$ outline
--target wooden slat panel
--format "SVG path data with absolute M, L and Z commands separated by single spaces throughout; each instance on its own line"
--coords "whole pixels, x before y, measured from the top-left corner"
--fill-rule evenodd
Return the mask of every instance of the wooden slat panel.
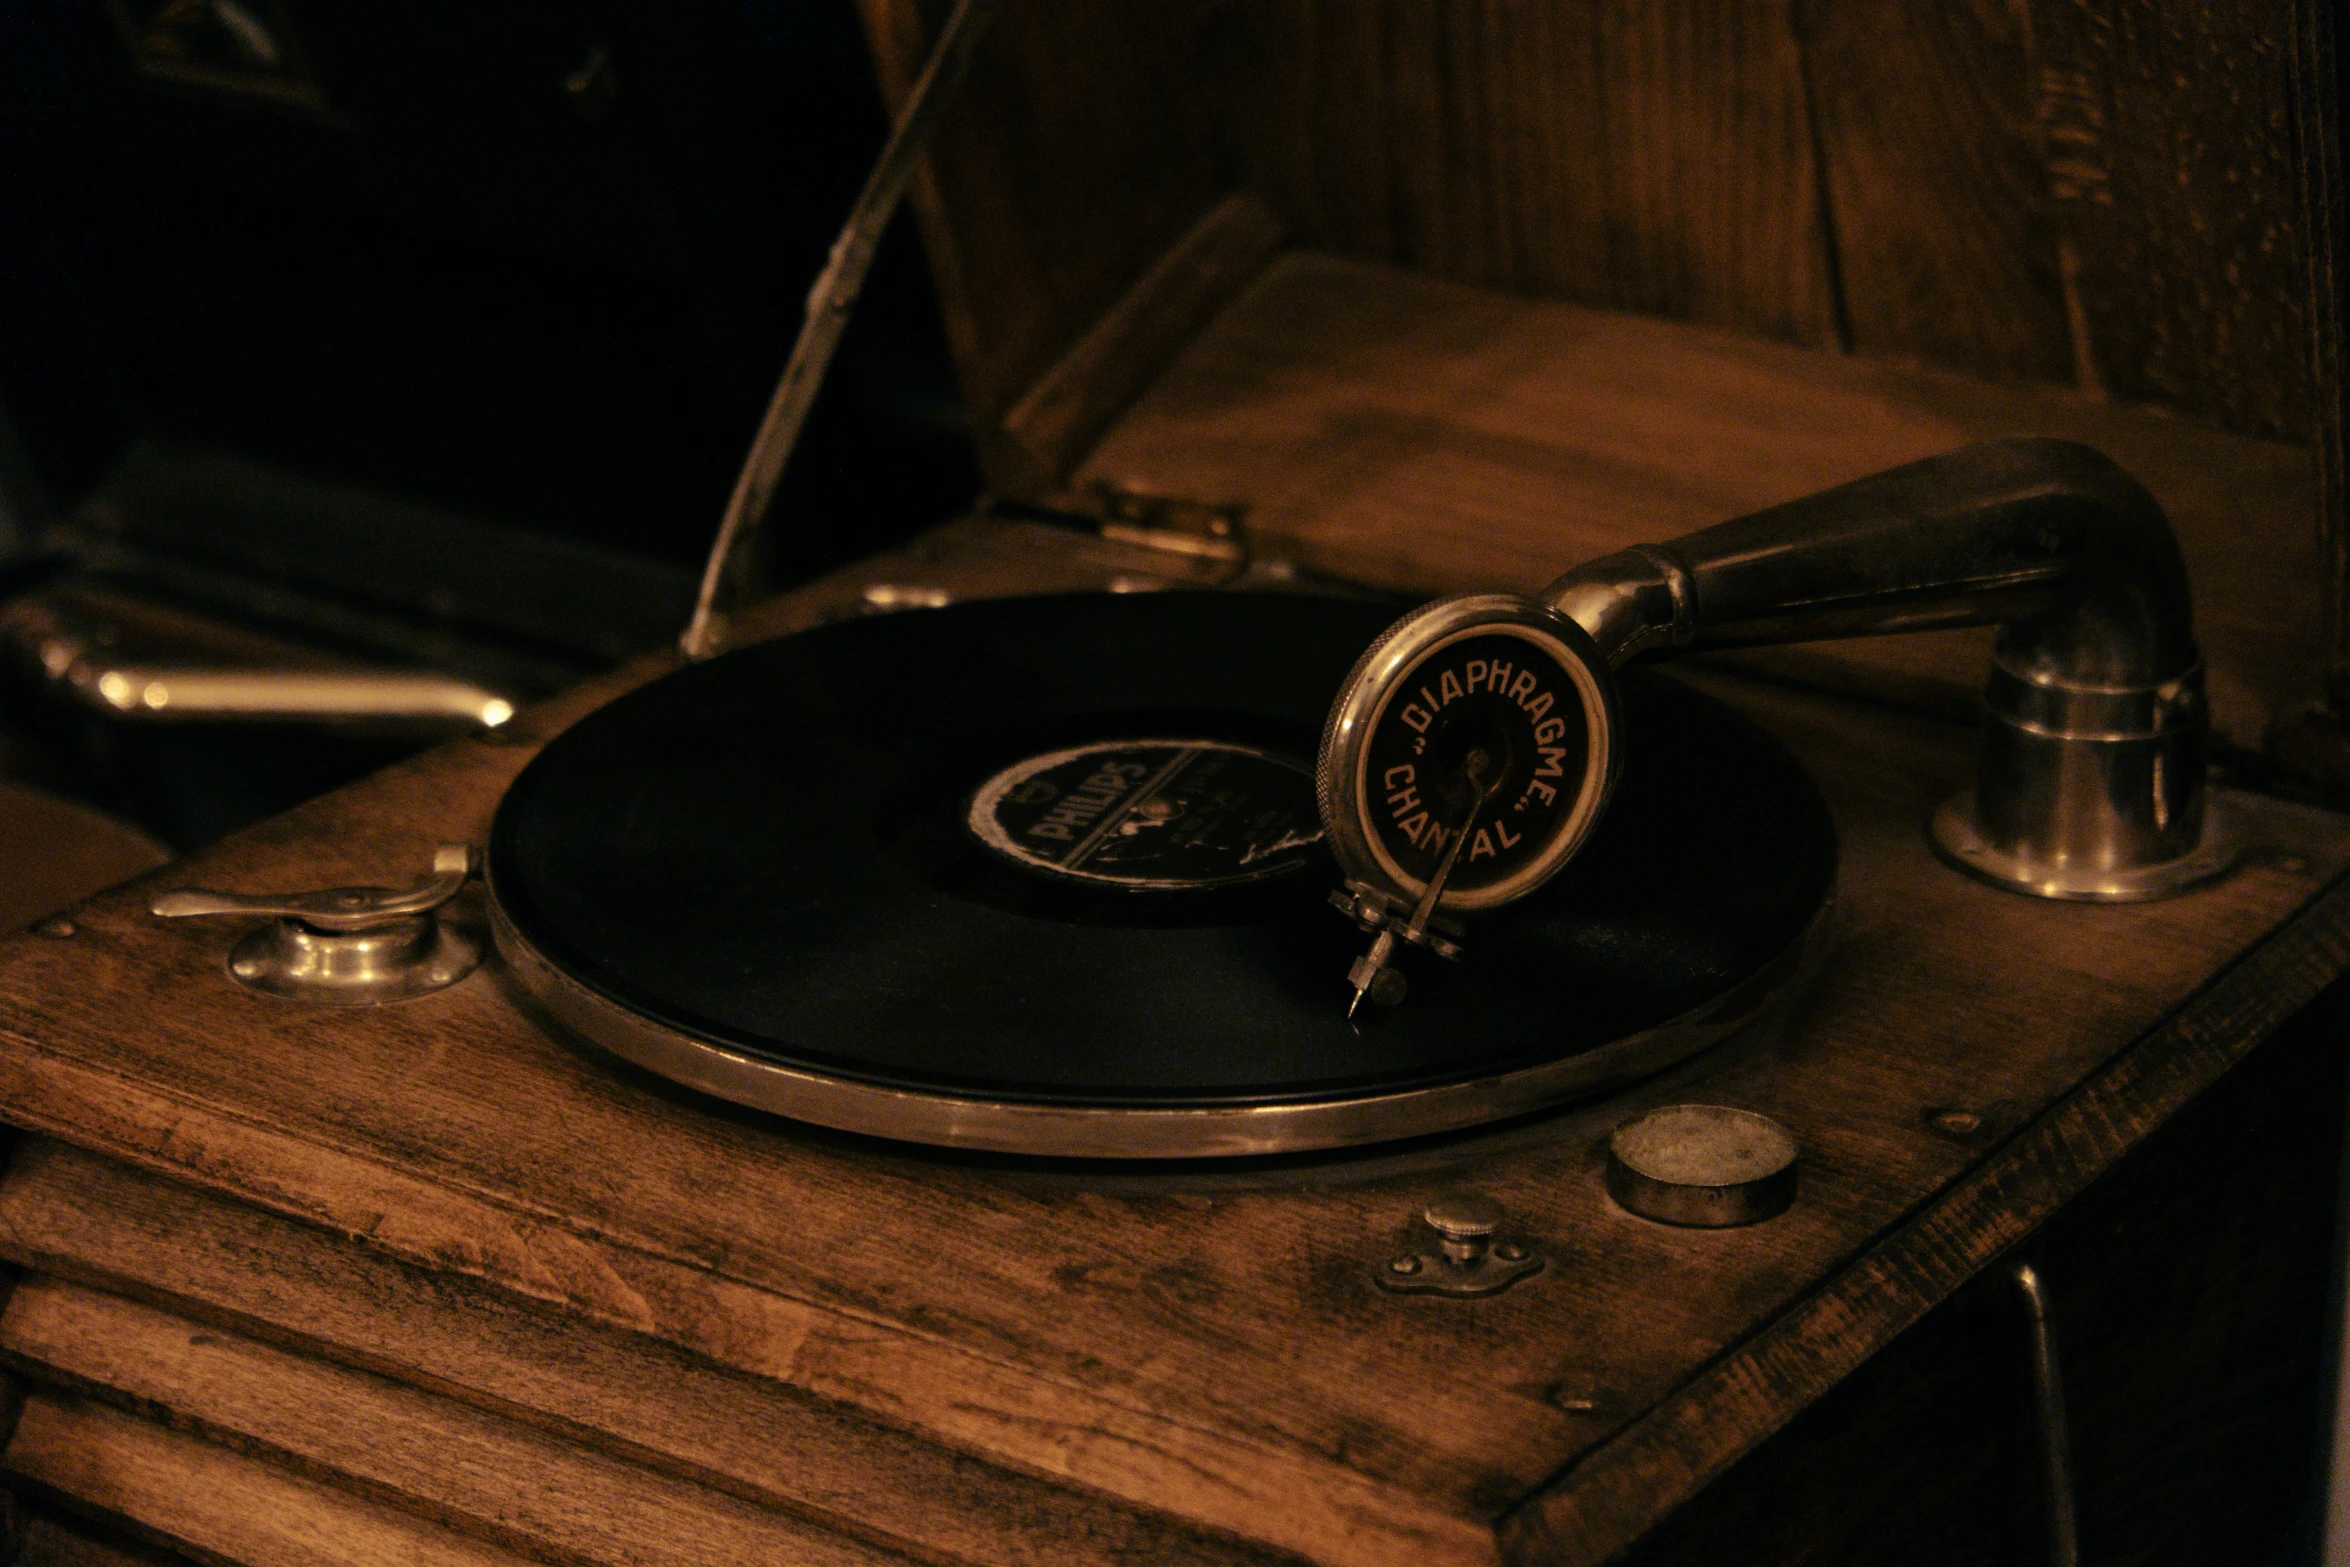
M 24 1265 L 409 1383 L 752 1499 L 810 1512 L 833 1527 L 921 1554 L 1010 1567 L 1091 1567 L 1105 1563 L 1235 1563 L 1264 1557 L 1108 1505 L 1104 1500 L 955 1458 L 839 1407 L 796 1398 L 773 1384 L 726 1372 L 648 1339 L 545 1316 L 461 1275 L 428 1274 L 317 1230 L 110 1163 L 44 1138 L 21 1146 L 0 1183 L 0 1254 Z
M 2251 432 L 2306 438 L 2310 430 L 2309 346 L 2293 166 L 2293 117 L 2288 65 L 2292 11 L 2288 5 L 2199 4 L 2186 0 L 2028 0 L 2036 73 L 2059 220 L 2077 261 L 2076 290 L 2097 377 L 2114 396 L 2170 403 L 2202 418 Z
M 31 1396 L 0 1464 L 0 1469 L 200 1560 L 244 1567 L 522 1567 L 523 1558 L 188 1435 L 70 1395 L 39 1392 Z
M 1786 4 L 1763 0 L 1694 7 L 1591 0 L 1544 4 L 1443 3 L 1439 0 L 1276 0 L 1232 9 L 1214 43 L 1225 52 L 1223 92 L 1242 170 L 1314 244 L 1463 281 L 1706 322 L 1824 346 L 1836 341 L 1825 238 L 1800 59 Z
M 1192 91 L 1189 6 L 1074 0 L 1009 0 L 1001 9 L 911 196 L 922 222 L 933 275 L 985 462 L 1001 462 L 993 440 L 1003 415 L 1226 191 L 1213 134 Z M 858 0 L 886 96 L 894 106 L 909 92 L 945 6 L 912 0 Z
M 171 1422 L 382 1499 L 462 1533 L 546 1560 L 614 1567 L 697 1567 L 716 1562 L 805 1567 L 879 1567 L 908 1559 L 818 1531 L 770 1509 L 579 1448 L 425 1392 L 288 1352 L 131 1301 L 36 1276 L 19 1284 L 0 1320 L 0 1352 L 27 1375 L 139 1409 L 162 1411 Z
M 1764 0 L 1690 9 L 1605 0 L 1563 4 L 1465 4 L 1439 0 L 1281 0 L 1244 6 L 1055 0 L 1006 3 L 914 198 L 990 477 L 1021 494 L 1027 466 L 1000 429 L 1013 407 L 1238 180 L 1267 196 L 1287 220 L 1323 245 L 1409 265 L 1439 276 L 1724 325 L 1818 346 L 1836 343 L 1832 279 L 1801 63 L 1786 5 Z M 918 69 L 940 7 L 915 0 L 860 0 L 887 94 L 900 100 Z
M 2350 175 L 2345 170 L 2342 33 L 2332 0 L 2296 0 L 2292 7 L 2291 62 L 2305 281 L 2306 326 L 2310 343 L 2310 424 L 2319 478 L 2321 555 L 2328 594 L 2329 704 L 2304 731 L 2320 753 L 2328 783 L 2350 776 L 2350 746 L 2333 715 L 2350 710 L 2350 460 L 2350 396 L 2346 396 L 2344 363 L 2350 334 Z
M 1950 367 L 2007 378 L 2070 382 L 2075 369 L 2024 19 L 2006 0 L 1958 0 L 1923 6 L 1899 0 L 1808 0 L 1797 9 L 1829 196 L 1845 319 L 1858 351 L 1912 355 Z
M 2304 438 L 2310 407 L 2288 60 L 2289 7 L 2215 7 L 2184 0 L 1979 0 L 1923 9 L 1886 0 L 1744 0 L 1697 8 L 1604 0 L 1262 0 L 1248 5 L 1012 0 L 918 200 L 976 418 L 991 453 L 1001 415 L 1236 181 L 1260 191 L 1311 244 L 1459 282 L 1702 323 L 1827 348 L 1840 343 L 2003 377 L 2086 384 L 2251 433 Z M 919 0 L 863 0 L 885 83 L 903 92 L 938 7 Z
M 1443 1509 L 1444 1491 L 1393 1490 L 1291 1433 L 1346 1419 L 1317 1398 L 1283 1407 L 1275 1395 L 1299 1393 L 1267 1322 L 1256 1320 L 1257 1350 L 1244 1362 L 1173 1361 L 1180 1393 L 1159 1376 L 1101 1375 L 1103 1350 L 1054 1348 L 1045 1327 L 1085 1303 L 1084 1270 L 1098 1265 L 1060 1250 L 960 1251 L 953 1268 L 974 1268 L 903 1319 L 861 1303 L 905 1292 L 902 1276 L 842 1287 L 812 1275 L 795 1259 L 838 1247 L 812 1209 L 782 1268 L 762 1265 L 740 1240 L 691 1239 L 691 1252 L 733 1259 L 717 1270 L 667 1243 L 613 1242 L 544 1214 L 316 1143 L 293 1148 L 248 1124 L 67 1068 L 6 1080 L 15 1118 L 56 1131 L 55 1110 L 83 1123 L 93 1111 L 130 1137 L 98 1140 L 117 1155 L 152 1165 L 157 1135 L 201 1154 L 203 1182 L 345 1232 L 422 1266 L 452 1268 L 587 1321 L 651 1334 L 722 1363 L 920 1430 L 939 1443 L 1087 1484 L 1222 1531 L 1332 1561 L 1402 1564 L 1484 1560 L 1491 1550 L 1483 1528 Z M 1160 1268 L 1178 1284 L 1137 1327 L 1133 1312 L 1085 1313 L 1130 1355 L 1189 1313 L 1191 1244 L 1178 1217 L 1151 1203 Z M 923 1213 L 954 1230 L 948 1208 L 976 1194 L 901 1166 L 892 1180 L 841 1187 L 828 1202 L 886 1205 L 856 1219 L 835 1209 L 829 1220 L 880 1229 Z M 673 1197 L 702 1218 L 759 1212 L 794 1179 L 780 1167 L 710 1186 L 727 1159 L 713 1149 L 689 1158 Z M 1478 1391 L 1437 1382 L 1407 1414 L 1490 1449 L 1497 1439 L 1476 1419 Z M 1014 1191 L 981 1200 L 1000 1211 L 980 1231 L 1025 1219 L 1051 1228 L 1050 1208 Z M 1431 1447 L 1402 1444 L 1392 1456 L 1439 1468 L 1452 1487 L 1465 1466 L 1455 1440 Z M 1349 1362 L 1321 1370 L 1311 1379 L 1372 1404 Z M 471 1023 L 442 1014 L 471 1049 L 483 1042 L 478 1012 Z M 1053 1267 L 1079 1269 L 1074 1286 L 1052 1279 Z M 958 1233 L 966 1245 L 979 1240 L 967 1214 Z M 1531 1402 L 1524 1412 L 1551 1426 L 1556 1418 Z M 931 1251 L 929 1266 L 947 1265 L 948 1246 Z M 746 1260 L 755 1283 L 733 1276 Z M 798 1298 L 813 1285 L 823 1304 Z M 716 1131 L 700 1108 L 686 1113 Z
M 2173 515 L 2191 569 L 2217 727 L 2230 743 L 2256 749 L 2274 713 L 2313 693 L 2324 669 L 2313 477 L 2306 449 L 2233 436 L 2060 392 L 2002 388 L 1874 360 L 1823 355 L 1662 322 L 1508 298 L 1333 257 L 1294 254 L 1278 261 L 1108 434 L 1076 479 L 1246 506 L 1248 528 L 1270 548 L 1314 568 L 1405 590 L 1533 589 L 1568 566 L 1635 542 L 1655 540 L 1976 440 L 2011 434 L 2065 435 L 2103 448 L 2143 480 Z M 1969 710 L 1987 667 L 1987 633 L 1854 640 L 1764 657 L 1772 667 L 1908 701 Z

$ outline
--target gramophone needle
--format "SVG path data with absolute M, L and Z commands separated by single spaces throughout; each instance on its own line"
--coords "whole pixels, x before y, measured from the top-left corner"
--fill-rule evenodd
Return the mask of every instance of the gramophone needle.
M 1471 788 L 1471 804 L 1401 933 L 1404 939 L 1415 943 L 1422 941 L 1445 886 L 1474 827 L 1476 819 L 1490 792 L 1485 776 L 1491 760 L 1485 750 L 1471 749 L 1464 760 L 1464 771 Z M 1351 1023 L 1366 994 L 1389 1003 L 1402 1000 L 1403 975 L 1389 966 L 1398 935 L 1392 923 L 1380 931 L 1369 951 L 1350 970 L 1349 978 L 1355 989 L 1345 1014 Z

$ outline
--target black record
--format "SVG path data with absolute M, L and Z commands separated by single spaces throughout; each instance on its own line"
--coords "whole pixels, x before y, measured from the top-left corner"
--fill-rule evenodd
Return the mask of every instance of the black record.
M 712 1092 L 830 1125 L 937 1142 L 1050 1153 L 1168 1155 L 1328 1146 L 1460 1126 L 1598 1088 L 1697 1049 L 1780 990 L 1832 887 L 1835 836 L 1816 789 L 1777 743 L 1720 703 L 1666 677 L 1633 669 L 1620 682 L 1627 758 L 1613 805 L 1579 858 L 1531 898 L 1468 923 L 1460 962 L 1412 953 L 1409 998 L 1348 1024 L 1346 972 L 1367 938 L 1328 901 L 1339 880 L 1314 818 L 1310 762 L 1333 692 L 1392 612 L 1356 602 L 1286 595 L 1173 594 L 999 600 L 837 624 L 691 666 L 609 704 L 556 739 L 523 771 L 496 815 L 489 858 L 499 937 L 518 973 L 570 1025 L 623 1055 Z

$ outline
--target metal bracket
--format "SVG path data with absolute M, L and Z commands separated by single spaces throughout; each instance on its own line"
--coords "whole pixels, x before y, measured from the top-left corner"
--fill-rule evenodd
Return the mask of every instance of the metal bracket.
M 2046 1521 L 2051 1567 L 2079 1567 L 2077 1508 L 2065 1403 L 2065 1389 L 2054 1336 L 2052 1303 L 2043 1278 L 2029 1263 L 2018 1263 L 2007 1272 L 2020 1297 L 2027 1323 L 2027 1348 L 2034 1384 L 2036 1427 L 2040 1444 Z
M 1355 993 L 1347 1011 L 1350 1023 L 1365 996 L 1380 1006 L 1391 1007 L 1401 1003 L 1408 990 L 1407 976 L 1393 964 L 1399 940 L 1422 946 L 1449 960 L 1459 961 L 1463 950 L 1458 939 L 1463 933 L 1457 922 L 1438 919 L 1432 912 L 1445 873 L 1450 870 L 1450 857 L 1418 907 L 1393 899 L 1361 882 L 1350 882 L 1345 890 L 1331 893 L 1330 902 L 1376 939 L 1371 947 L 1351 968 L 1347 978 Z
M 1199 560 L 1223 563 L 1236 572 L 1246 566 L 1252 553 L 1243 522 L 1245 508 L 1237 504 L 1218 504 L 1128 488 L 1104 481 L 1095 483 L 1084 501 L 1103 538 Z
M 232 978 L 249 989 L 285 999 L 336 1005 L 366 1005 L 413 998 L 451 986 L 476 969 L 482 954 L 478 939 L 441 921 L 437 911 L 461 890 L 478 865 L 472 846 L 455 843 L 438 846 L 431 873 L 405 890 L 363 886 L 300 893 L 247 895 L 186 887 L 159 894 L 150 902 L 150 912 L 160 918 L 266 915 L 277 917 L 244 937 L 231 950 L 227 967 Z
M 1492 1200 L 1476 1194 L 1460 1194 L 1439 1199 L 1424 1211 L 1423 1220 L 1439 1242 L 1433 1251 L 1413 1251 L 1389 1259 L 1372 1270 L 1378 1286 L 1393 1293 L 1477 1297 L 1495 1294 L 1543 1269 L 1547 1260 L 1520 1241 L 1493 1241 L 1504 1219 L 1503 1209 Z
M 1359 882 L 1350 882 L 1345 889 L 1330 893 L 1329 903 L 1353 920 L 1366 935 L 1394 928 L 1400 935 L 1448 960 L 1460 960 L 1463 950 L 1461 942 L 1466 930 L 1459 920 L 1440 914 L 1432 916 L 1416 935 L 1404 930 L 1412 910 L 1411 904 Z
M 743 607 L 755 588 L 759 535 L 788 458 L 796 447 L 890 220 L 957 92 L 999 0 L 957 0 L 934 42 L 928 61 L 910 89 L 894 127 L 809 294 L 803 324 L 737 480 L 705 566 L 693 616 L 680 641 L 689 660 L 709 658 L 724 647 L 731 617 Z

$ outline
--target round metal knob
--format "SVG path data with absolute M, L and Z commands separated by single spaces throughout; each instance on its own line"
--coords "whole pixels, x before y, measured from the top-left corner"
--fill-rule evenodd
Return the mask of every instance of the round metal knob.
M 1426 1223 L 1447 1241 L 1487 1240 L 1500 1226 L 1505 1215 L 1498 1202 L 1477 1193 L 1455 1193 L 1441 1197 L 1429 1205 L 1423 1216 Z
M 1795 1198 L 1800 1150 L 1787 1130 L 1766 1116 L 1732 1107 L 1692 1104 L 1656 1109 L 1620 1126 L 1610 1139 L 1606 1184 L 1610 1196 L 1625 1210 L 1662 1223 L 1700 1227 L 1727 1227 L 1759 1222 L 1783 1212 Z
M 1460 1268 L 1474 1264 L 1486 1255 L 1492 1236 L 1502 1223 L 1505 1215 L 1499 1204 L 1479 1193 L 1454 1193 L 1438 1198 L 1425 1209 L 1422 1217 L 1439 1238 L 1441 1253 L 1448 1263 Z

